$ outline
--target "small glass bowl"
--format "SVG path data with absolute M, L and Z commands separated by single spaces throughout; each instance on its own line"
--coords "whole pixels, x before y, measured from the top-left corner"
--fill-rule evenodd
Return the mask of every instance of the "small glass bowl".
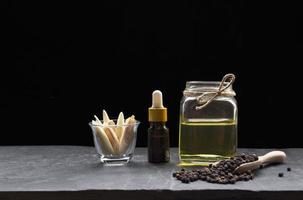
M 115 125 L 93 125 L 92 123 L 88 123 L 92 130 L 94 140 L 94 144 L 97 152 L 100 158 L 101 162 L 107 165 L 123 165 L 129 162 L 133 156 L 134 150 L 136 145 L 137 135 L 137 129 L 140 123 L 139 121 L 134 122 L 136 123 L 121 126 Z M 120 138 L 116 133 L 118 129 L 121 134 Z M 117 122 L 116 119 L 112 121 Z

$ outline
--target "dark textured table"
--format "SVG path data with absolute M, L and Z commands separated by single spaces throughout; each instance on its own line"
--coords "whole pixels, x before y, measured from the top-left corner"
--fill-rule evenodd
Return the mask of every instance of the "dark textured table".
M 137 148 L 135 152 L 135 156 L 131 163 L 125 166 L 108 167 L 100 164 L 93 147 L 73 146 L 2 146 L 0 149 L 0 200 L 7 199 L 100 199 L 144 199 L 231 199 L 303 199 L 303 149 L 284 149 L 288 157 L 285 164 L 270 166 L 256 172 L 255 180 L 247 182 L 238 182 L 234 185 L 224 185 L 212 184 L 200 181 L 188 184 L 183 184 L 171 177 L 173 171 L 179 169 L 176 165 L 178 161 L 177 154 L 177 149 L 171 149 L 171 162 L 167 164 L 151 164 L 147 162 L 146 148 Z M 239 152 L 253 152 L 259 155 L 271 151 L 263 149 L 239 149 Z M 284 172 L 284 177 L 278 177 L 278 172 Z M 287 172 L 286 167 L 291 167 L 293 171 Z

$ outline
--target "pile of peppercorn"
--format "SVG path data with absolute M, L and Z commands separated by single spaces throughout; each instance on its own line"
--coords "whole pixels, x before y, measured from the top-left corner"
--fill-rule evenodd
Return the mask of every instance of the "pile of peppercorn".
M 172 176 L 183 183 L 187 183 L 192 182 L 199 180 L 206 181 L 210 183 L 227 184 L 233 184 L 238 181 L 247 181 L 253 179 L 253 174 L 250 170 L 242 174 L 238 174 L 233 171 L 242 164 L 258 160 L 258 157 L 254 154 L 247 154 L 243 153 L 240 155 L 236 156 L 229 159 L 223 160 L 215 165 L 210 164 L 208 167 L 204 167 L 200 169 L 189 170 L 181 169 L 181 171 L 174 172 Z

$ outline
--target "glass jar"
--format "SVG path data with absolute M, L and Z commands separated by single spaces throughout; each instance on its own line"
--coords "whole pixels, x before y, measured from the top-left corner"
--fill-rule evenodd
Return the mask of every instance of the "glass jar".
M 179 153 L 180 165 L 187 166 L 201 165 L 204 166 L 222 159 L 225 159 L 235 155 L 237 147 L 237 106 L 234 89 L 233 91 L 232 86 L 234 78 L 234 74 L 229 74 L 229 76 L 226 75 L 221 82 L 213 82 L 191 81 L 186 83 L 186 87 L 184 91 L 184 95 L 181 101 L 180 110 L 179 143 Z M 233 78 L 230 82 L 226 81 Z

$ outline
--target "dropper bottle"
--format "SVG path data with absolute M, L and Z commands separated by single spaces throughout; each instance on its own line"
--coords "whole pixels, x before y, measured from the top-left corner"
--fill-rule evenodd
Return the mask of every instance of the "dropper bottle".
M 148 118 L 150 123 L 150 126 L 148 130 L 148 161 L 152 163 L 158 163 L 169 162 L 170 158 L 169 143 L 169 131 L 165 124 L 167 120 L 167 110 L 163 105 L 162 93 L 158 90 L 155 90 L 152 95 L 152 107 L 149 108 L 149 114 Z

